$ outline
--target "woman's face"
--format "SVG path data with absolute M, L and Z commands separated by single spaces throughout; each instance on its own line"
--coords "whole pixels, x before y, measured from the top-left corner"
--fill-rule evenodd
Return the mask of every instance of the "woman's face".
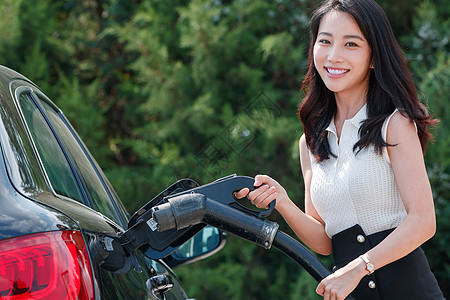
M 325 13 L 320 23 L 317 38 L 314 47 L 314 65 L 328 89 L 343 96 L 347 95 L 349 96 L 354 95 L 359 96 L 358 93 L 364 94 L 368 88 L 371 63 L 371 50 L 368 43 L 356 22 L 350 14 L 336 11 Z

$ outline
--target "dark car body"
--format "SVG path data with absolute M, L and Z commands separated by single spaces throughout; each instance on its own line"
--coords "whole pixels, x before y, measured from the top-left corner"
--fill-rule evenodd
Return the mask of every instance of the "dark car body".
M 112 247 L 105 242 L 107 237 L 115 239 L 127 230 L 129 215 L 98 165 L 63 114 L 38 87 L 25 77 L 10 69 L 0 66 L 0 283 L 0 299 L 187 299 L 186 295 L 175 275 L 162 260 L 148 258 L 138 250 L 119 257 L 118 267 L 105 264 L 105 248 Z M 152 280 L 163 287 L 159 290 L 152 289 Z

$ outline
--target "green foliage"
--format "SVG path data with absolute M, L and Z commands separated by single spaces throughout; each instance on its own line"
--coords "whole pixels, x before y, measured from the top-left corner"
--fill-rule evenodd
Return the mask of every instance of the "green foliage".
M 450 250 L 448 246 L 450 243 L 450 207 L 449 203 L 450 199 L 450 134 L 448 126 L 450 119 L 450 108 L 448 104 L 448 96 L 450 92 L 450 59 L 448 56 L 438 55 L 436 61 L 436 67 L 425 74 L 423 81 L 419 85 L 428 102 L 431 111 L 441 120 L 433 132 L 435 136 L 435 143 L 428 148 L 427 158 L 429 177 L 432 185 L 437 217 L 437 232 L 434 238 L 424 245 L 431 266 L 440 280 L 441 286 L 444 290 L 450 290 L 450 265 L 442 261 L 449 261 L 450 257 Z
M 424 250 L 426 253 L 431 267 L 439 281 L 444 293 L 449 291 L 450 287 L 450 265 L 447 263 L 450 257 L 450 250 L 448 246 L 450 243 L 450 207 L 449 203 L 450 195 L 450 171 L 448 165 L 444 170 L 444 167 L 435 163 L 429 170 L 429 175 L 431 183 L 433 187 L 433 191 L 435 203 L 437 219 L 437 225 L 438 229 L 436 235 L 424 245 Z
M 450 58 L 439 53 L 436 58 L 437 62 L 435 67 L 424 74 L 423 79 L 419 86 L 422 93 L 423 97 L 428 104 L 431 113 L 440 120 L 433 132 L 435 136 L 434 143 L 430 145 L 428 151 L 427 162 L 436 163 L 447 169 L 450 165 L 450 134 L 447 123 L 450 122 L 450 108 L 447 101 L 450 90 Z
M 423 72 L 432 68 L 438 63 L 438 59 L 443 56 L 448 57 L 450 50 L 450 42 L 449 38 L 450 34 L 450 19 L 439 19 L 437 7 L 434 3 L 428 0 L 429 1 L 423 1 L 416 9 L 417 15 L 413 20 L 413 25 L 414 31 L 409 35 L 403 37 L 402 39 L 407 49 L 407 55 L 410 59 L 411 67 L 416 74 L 416 76 L 421 76 Z
M 7 55 L 10 49 L 14 49 L 18 44 L 21 38 L 22 31 L 21 33 L 19 14 L 19 9 L 22 1 L 10 0 L 1 0 L 0 5 L 0 28 L 3 30 L 0 30 L 0 39 L 2 42 L 0 45 L 0 57 L 3 57 Z M 3 29 L 8 28 L 8 31 Z
M 252 176 L 261 173 L 270 174 L 284 185 L 292 198 L 302 207 L 304 189 L 299 165 L 298 140 L 303 131 L 296 115 L 301 80 L 305 74 L 309 39 L 308 18 L 317 0 L 279 0 L 267 1 L 231 0 L 129 0 L 62 0 L 54 1 L 0 0 L 0 63 L 17 70 L 30 78 L 63 110 L 97 159 L 130 212 L 134 212 L 171 183 L 183 177 L 190 177 L 202 184 L 233 173 Z M 395 32 L 409 60 L 422 100 L 441 121 L 433 131 L 437 141 L 427 149 L 426 161 L 435 199 L 438 228 L 437 236 L 423 246 L 445 294 L 449 294 L 450 196 L 450 133 L 447 125 L 450 121 L 450 106 L 447 100 L 450 93 L 449 54 L 450 9 L 448 0 L 380 1 L 392 23 Z M 189 295 L 204 299 L 315 299 L 316 282 L 293 262 L 276 250 L 267 250 L 231 236 L 225 249 L 211 258 L 177 270 Z M 293 234 L 280 216 L 276 214 L 270 218 L 279 222 L 283 230 Z M 320 257 L 331 268 L 331 258 Z
M 315 291 L 317 287 L 317 283 L 308 273 L 304 272 L 300 272 L 300 273 L 296 281 L 293 282 L 291 290 L 289 294 L 289 300 L 308 299 L 322 299 Z
M 260 247 L 229 235 L 227 245 L 221 252 L 206 260 L 190 265 L 175 269 L 181 281 L 189 287 L 188 293 L 202 299 L 298 299 L 321 299 L 314 293 L 318 283 L 305 271 L 279 251 L 275 249 L 266 250 Z M 199 285 L 198 282 L 204 282 L 208 281 L 208 285 Z
M 417 16 L 413 19 L 414 31 L 403 39 L 411 46 L 408 56 L 415 57 L 411 65 L 419 80 L 418 86 L 423 102 L 427 104 L 431 113 L 440 120 L 433 132 L 435 140 L 427 149 L 426 161 L 428 166 L 428 172 L 433 191 L 437 220 L 437 232 L 434 238 L 427 242 L 424 247 L 431 266 L 444 292 L 448 294 L 450 290 L 450 265 L 446 263 L 450 260 L 450 217 L 450 133 L 448 125 L 450 121 L 450 107 L 448 103 L 448 96 L 450 92 L 450 43 L 449 39 L 450 29 L 449 18 L 442 20 L 437 16 L 443 12 L 438 10 L 436 5 L 429 1 L 424 1 L 417 9 Z

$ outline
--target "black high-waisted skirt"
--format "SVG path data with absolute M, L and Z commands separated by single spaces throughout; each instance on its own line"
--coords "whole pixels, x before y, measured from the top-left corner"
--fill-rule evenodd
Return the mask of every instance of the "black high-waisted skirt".
M 401 259 L 385 266 L 377 270 L 373 273 L 364 277 L 351 295 L 357 300 L 418 300 L 445 299 L 439 287 L 436 279 L 431 271 L 427 260 L 421 248 L 420 247 Z M 337 234 L 332 237 L 333 252 L 336 268 L 342 267 L 352 260 L 358 257 L 377 245 L 395 229 L 387 230 L 366 236 L 358 224 Z

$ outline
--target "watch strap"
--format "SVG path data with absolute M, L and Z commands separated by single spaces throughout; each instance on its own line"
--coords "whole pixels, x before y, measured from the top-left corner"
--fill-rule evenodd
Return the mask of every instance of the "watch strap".
M 370 262 L 368 258 L 363 255 L 359 256 L 364 262 L 366 264 L 366 268 L 365 268 L 369 273 L 367 274 L 372 274 L 375 270 L 373 263 Z

